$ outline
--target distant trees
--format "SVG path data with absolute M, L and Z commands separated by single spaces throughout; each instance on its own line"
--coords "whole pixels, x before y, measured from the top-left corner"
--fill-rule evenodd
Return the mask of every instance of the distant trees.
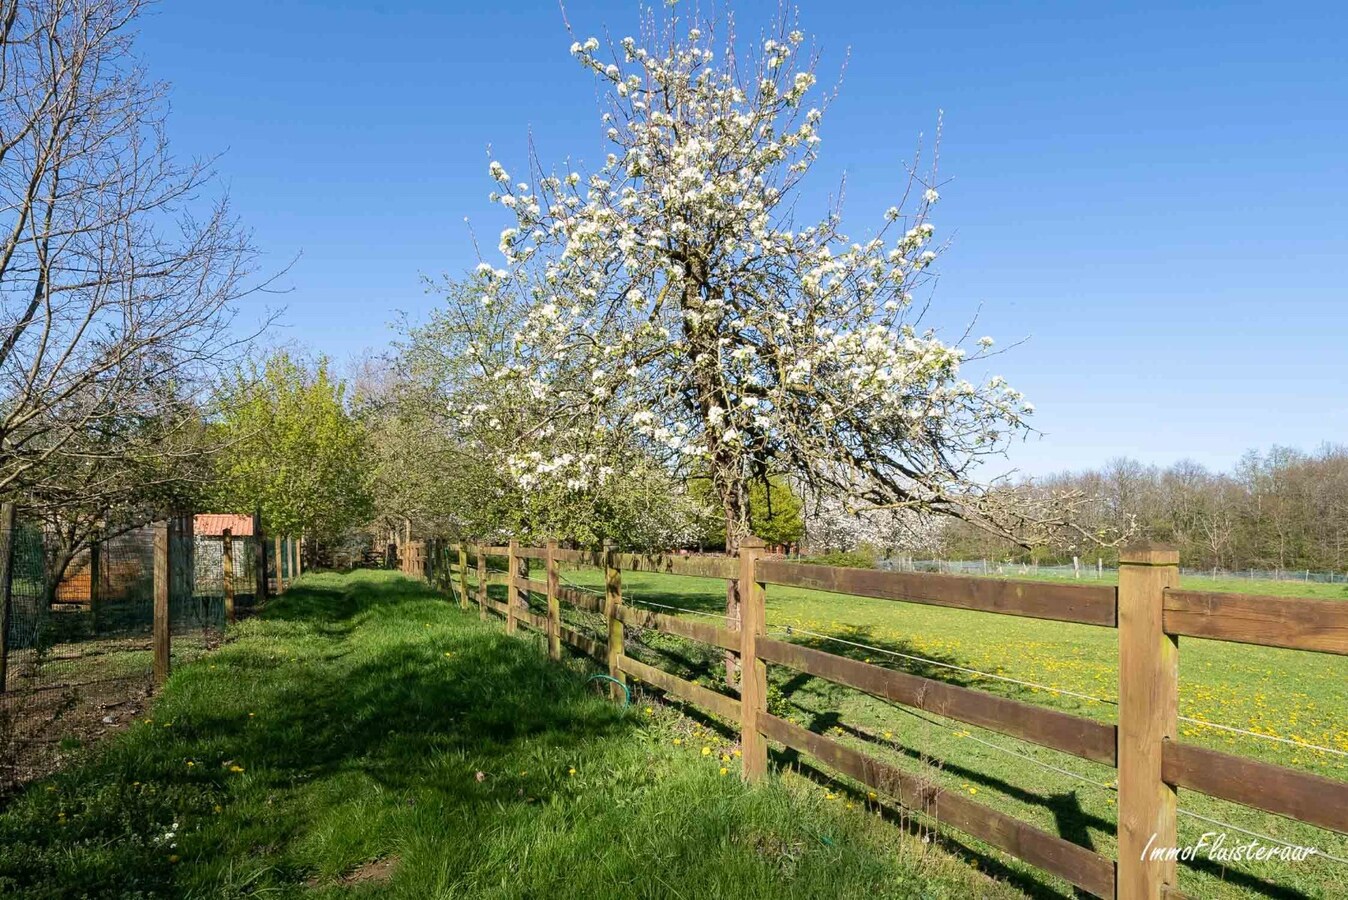
M 213 503 L 219 508 L 243 514 L 260 509 L 266 528 L 273 533 L 330 539 L 367 522 L 371 514 L 370 459 L 366 429 L 346 408 L 345 385 L 332 377 L 326 358 L 310 362 L 283 350 L 272 355 L 263 364 L 240 368 L 220 386 L 215 401 L 220 413 L 211 430 L 217 445 L 217 469 Z
M 1312 453 L 1276 446 L 1264 453 L 1249 451 L 1231 472 L 1213 472 L 1187 459 L 1163 469 L 1123 458 L 1112 460 L 1099 470 L 1053 475 L 1020 488 L 1024 490 L 1077 490 L 1098 500 L 1084 512 L 1086 524 L 1121 528 L 1133 522 L 1137 536 L 1176 544 L 1186 566 L 1229 569 L 1348 570 L 1348 446 L 1327 445 Z M 953 526 L 946 535 L 944 551 L 957 556 L 1018 556 L 1022 550 L 964 527 Z M 1070 550 L 1047 543 L 1036 551 L 1043 558 L 1070 556 Z M 1113 551 L 1106 549 L 1101 554 L 1110 559 Z

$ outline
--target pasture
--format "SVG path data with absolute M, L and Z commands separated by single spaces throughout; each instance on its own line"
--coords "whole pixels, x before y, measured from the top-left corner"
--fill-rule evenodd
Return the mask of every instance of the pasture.
M 768 633 L 835 653 L 1106 721 L 1116 721 L 1118 635 L 1110 629 L 833 594 L 772 585 L 767 590 Z M 942 782 L 1042 828 L 1111 856 L 1114 852 L 1115 770 L 932 714 L 882 702 L 874 697 L 779 667 L 769 667 L 772 711 L 911 770 L 935 773 Z M 1180 654 L 1180 716 L 1265 735 L 1261 738 L 1181 721 L 1184 740 L 1344 780 L 1348 773 L 1348 659 L 1298 651 L 1183 639 Z M 1334 897 L 1348 891 L 1348 864 L 1321 859 L 1298 863 L 1247 863 L 1224 868 L 1208 863 L 1181 870 L 1181 888 L 1199 897 L 1297 896 Z M 1281 840 L 1304 844 L 1348 860 L 1348 841 L 1343 836 L 1181 790 L 1180 844 L 1212 831 L 1229 831 L 1203 819 L 1214 819 Z M 682 607 L 706 616 L 724 612 L 724 581 L 641 572 L 623 572 L 624 602 Z M 711 688 L 723 679 L 719 651 L 652 631 L 629 629 L 625 652 Z M 564 570 L 564 580 L 595 589 L 603 585 L 597 569 Z M 1058 891 L 1067 887 L 1006 857 L 1007 867 Z M 1314 592 L 1343 594 L 1344 586 L 1309 585 Z M 1191 579 L 1184 584 L 1214 590 L 1211 580 Z M 1241 579 L 1232 586 L 1247 591 L 1266 590 Z M 805 632 L 852 641 L 850 645 Z M 1231 831 L 1228 841 L 1249 837 Z M 1309 749 L 1311 743 L 1338 753 Z

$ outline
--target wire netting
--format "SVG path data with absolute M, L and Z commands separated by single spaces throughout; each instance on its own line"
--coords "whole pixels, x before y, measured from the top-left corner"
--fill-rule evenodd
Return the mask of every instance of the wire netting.
M 154 664 L 153 642 L 156 526 L 148 525 L 112 535 L 74 554 L 58 574 L 62 554 L 58 544 L 34 525 L 21 521 L 14 528 L 11 596 L 3 657 L 3 692 L 0 696 L 0 790 L 58 769 L 64 760 L 107 732 L 129 723 L 144 713 L 153 686 Z M 218 645 L 223 638 L 225 618 L 221 539 L 193 535 L 190 516 L 176 518 L 169 532 L 169 614 L 172 665 L 187 661 Z M 236 609 L 246 610 L 256 601 L 256 543 L 249 539 L 234 541 Z

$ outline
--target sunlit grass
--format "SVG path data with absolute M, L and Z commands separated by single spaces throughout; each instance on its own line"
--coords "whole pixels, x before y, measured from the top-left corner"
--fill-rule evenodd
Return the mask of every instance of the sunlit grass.
M 1118 690 L 1117 633 L 1110 629 L 769 586 L 766 617 L 773 633 L 835 653 L 1110 722 L 1115 721 Z M 783 715 L 913 769 L 934 774 L 947 785 L 1041 827 L 1114 856 L 1115 770 L 934 715 L 908 709 L 773 665 L 770 692 Z M 1181 642 L 1180 715 L 1348 752 L 1348 658 L 1183 638 Z M 1312 896 L 1339 896 L 1348 880 L 1348 867 L 1322 859 L 1299 863 L 1264 863 L 1184 872 L 1184 887 L 1199 896 L 1281 896 L 1278 890 L 1300 890 Z M 1181 722 L 1182 739 L 1341 780 L 1348 778 L 1348 757 Z M 1184 791 L 1180 805 L 1193 812 L 1348 858 L 1348 841 L 1342 836 Z M 629 635 L 627 652 L 713 688 L 724 682 L 719 652 L 648 631 Z M 724 609 L 724 581 L 628 572 L 622 580 L 626 600 L 638 604 L 648 601 L 712 612 Z M 1180 837 L 1194 840 L 1214 826 L 1181 817 Z M 596 571 L 568 568 L 567 580 L 596 587 L 602 583 Z M 879 649 L 858 648 L 805 635 L 802 630 L 842 638 Z M 943 664 L 1042 685 L 1031 687 L 937 665 Z M 1082 777 L 1078 779 L 1026 761 L 1026 757 Z M 1212 582 L 1194 580 L 1191 586 L 1213 589 Z
M 33 784 L 0 814 L 0 896 L 33 898 L 310 896 L 453 897 L 855 897 L 948 898 L 1019 895 L 1013 886 L 990 879 L 964 858 L 924 842 L 878 817 L 878 803 L 817 788 L 793 776 L 746 789 L 734 733 L 697 722 L 650 698 L 624 709 L 600 694 L 588 663 L 550 664 L 537 637 L 505 637 L 498 621 L 482 623 L 423 588 L 387 573 L 308 577 L 260 617 L 237 626 L 234 642 L 198 662 L 179 668 L 148 715 L 62 774 Z

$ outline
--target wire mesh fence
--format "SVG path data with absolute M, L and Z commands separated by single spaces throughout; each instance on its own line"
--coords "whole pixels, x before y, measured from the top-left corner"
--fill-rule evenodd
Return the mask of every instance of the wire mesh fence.
M 8 581 L 10 587 L 0 647 L 0 791 L 59 769 L 64 759 L 107 732 L 119 728 L 143 714 L 154 684 L 156 536 L 160 529 L 167 544 L 167 633 L 171 664 L 185 662 L 217 646 L 223 640 L 226 615 L 223 545 L 220 536 L 194 535 L 191 516 L 179 516 L 170 525 L 149 525 L 112 535 L 79 552 L 57 573 L 60 550 L 37 526 L 19 519 L 10 528 L 0 519 L 0 559 L 12 544 Z M 236 608 L 247 609 L 257 601 L 259 553 L 255 539 L 233 541 L 232 552 Z
M 891 570 L 955 574 L 1010 576 L 1033 576 L 1050 578 L 1107 580 L 1117 578 L 1117 568 L 1100 559 L 1080 559 L 1077 565 L 1010 562 L 986 559 L 947 560 L 895 557 L 878 561 L 879 567 Z M 1300 582 L 1314 584 L 1348 584 L 1348 572 L 1320 571 L 1309 569 L 1262 569 L 1192 568 L 1184 567 L 1181 572 L 1184 577 L 1221 580 Z

